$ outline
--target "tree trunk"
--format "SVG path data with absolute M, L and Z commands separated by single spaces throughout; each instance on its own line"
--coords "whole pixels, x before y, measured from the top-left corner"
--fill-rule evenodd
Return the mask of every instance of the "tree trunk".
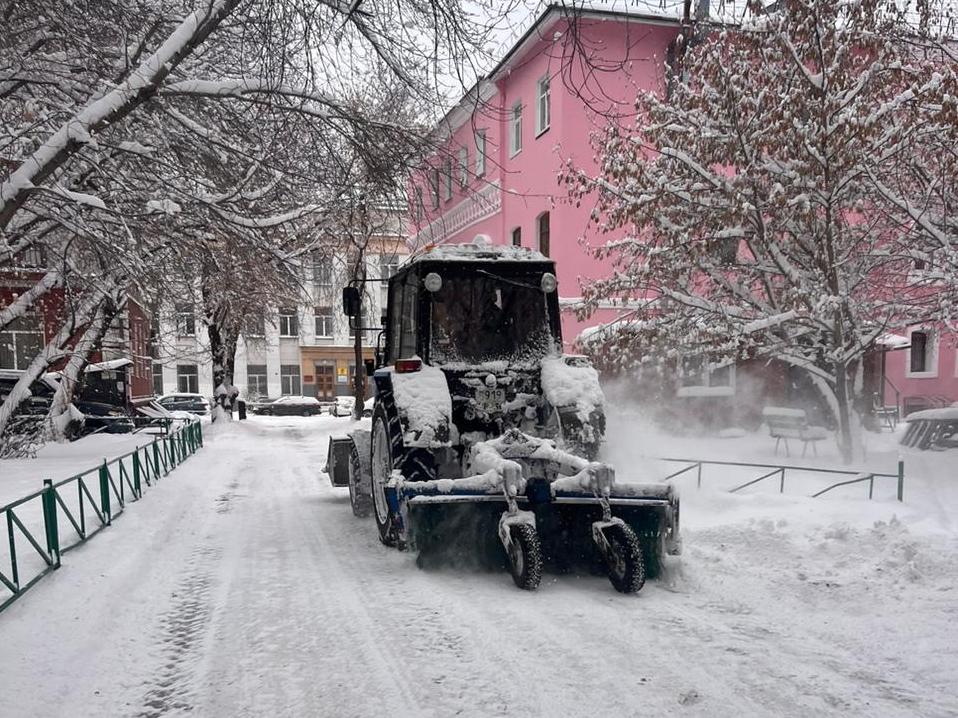
M 0 437 L 3 435 L 15 411 L 30 395 L 30 387 L 46 370 L 48 366 L 66 356 L 65 347 L 78 327 L 87 321 L 94 315 L 103 300 L 102 296 L 89 300 L 68 315 L 67 320 L 57 333 L 34 359 L 17 382 L 7 399 L 0 407 Z
M 365 399 L 365 367 L 364 363 L 362 339 L 363 333 L 359 330 L 364 324 L 364 319 L 363 306 L 361 301 L 359 313 L 355 319 L 358 327 L 355 334 L 354 343 L 354 354 L 355 368 L 353 382 L 354 396 L 355 400 L 352 415 L 353 419 L 358 420 L 362 418 L 362 412 Z
M 233 407 L 238 391 L 233 383 L 235 367 L 235 356 L 239 330 L 233 326 L 234 322 L 227 320 L 227 311 L 218 309 L 212 312 L 207 311 L 207 325 L 212 363 L 215 406 L 211 417 L 214 422 L 220 419 L 231 420 Z
M 76 345 L 72 350 L 70 358 L 61 373 L 61 377 L 46 418 L 44 432 L 45 438 L 60 441 L 70 438 L 68 430 L 71 426 L 74 413 L 72 402 L 83 371 L 87 365 L 91 353 L 99 345 L 109 326 L 119 311 L 119 305 L 111 299 L 100 304 L 90 322 L 86 327 Z
M 852 393 L 848 384 L 848 365 L 842 361 L 837 361 L 833 364 L 835 375 L 835 396 L 837 404 L 838 444 L 843 463 L 848 464 L 852 463 L 854 448 L 852 422 L 853 407 L 851 406 L 852 398 Z

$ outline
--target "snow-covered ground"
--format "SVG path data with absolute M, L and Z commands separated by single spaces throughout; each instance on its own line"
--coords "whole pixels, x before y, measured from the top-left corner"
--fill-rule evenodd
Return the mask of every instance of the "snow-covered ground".
M 316 716 L 517 716 L 678 714 L 692 716 L 958 716 L 958 587 L 958 537 L 955 477 L 958 451 L 906 456 L 906 501 L 864 499 L 864 491 L 810 500 L 798 485 L 731 495 L 720 490 L 733 477 L 718 473 L 698 492 L 693 477 L 682 479 L 685 556 L 673 563 L 667 580 L 649 583 L 636 597 L 621 596 L 599 576 L 548 576 L 535 594 L 516 590 L 508 574 L 417 570 L 413 557 L 380 546 L 372 522 L 353 519 L 344 489 L 332 489 L 322 473 L 328 434 L 349 419 L 256 417 L 207 432 L 206 447 L 151 490 L 109 529 L 65 558 L 63 567 L 0 615 L 0 680 L 5 716 L 91 715 Z M 621 477 L 648 478 L 670 469 L 647 456 L 771 460 L 773 443 L 766 435 L 724 440 L 666 438 L 632 417 L 611 422 L 610 452 Z M 893 472 L 898 453 L 890 435 L 868 457 Z M 836 464 L 822 445 L 821 465 Z

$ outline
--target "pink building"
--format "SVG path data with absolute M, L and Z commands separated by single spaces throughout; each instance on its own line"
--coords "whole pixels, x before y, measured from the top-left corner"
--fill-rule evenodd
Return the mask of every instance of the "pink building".
M 600 10 L 577 11 L 574 22 L 568 16 L 569 9 L 550 5 L 496 65 L 442 120 L 436 130 L 445 145 L 411 181 L 412 219 L 409 238 L 414 248 L 429 244 L 474 242 L 478 236 L 496 244 L 510 243 L 538 249 L 557 261 L 564 341 L 568 350 L 585 328 L 613 320 L 620 309 L 611 305 L 601 308 L 586 322 L 579 322 L 574 313 L 582 280 L 607 275 L 608 266 L 592 257 L 579 239 L 598 245 L 607 240 L 595 226 L 589 227 L 591 205 L 574 206 L 558 177 L 566 161 L 587 169 L 595 165 L 591 135 L 614 119 L 630 124 L 633 99 L 640 92 L 666 92 L 666 62 L 682 26 L 681 12 L 654 14 Z M 907 348 L 888 352 L 885 363 L 886 404 L 898 403 L 907 408 L 958 400 L 958 359 L 951 336 L 934 329 Z M 711 395 L 735 393 L 734 378 L 724 386 L 706 387 Z M 589 63 L 581 62 L 582 53 L 589 53 Z M 874 377 L 876 391 L 881 377 Z
M 584 327 L 613 319 L 615 308 L 601 309 L 586 325 L 577 320 L 572 309 L 578 298 L 581 279 L 604 275 L 605 265 L 592 258 L 579 241 L 588 228 L 590 207 L 572 205 L 557 176 L 568 159 L 583 167 L 593 162 L 590 134 L 606 126 L 610 116 L 627 116 L 637 92 L 660 92 L 664 89 L 666 56 L 681 27 L 679 19 L 604 11 L 584 12 L 572 23 L 561 8 L 548 8 L 496 66 L 446 116 L 436 131 L 447 137 L 446 147 L 413 182 L 412 197 L 414 213 L 410 234 L 413 245 L 472 242 L 482 234 L 495 244 L 511 243 L 537 249 L 557 260 L 560 300 L 564 304 L 563 335 L 568 348 Z M 601 48 L 598 73 L 571 60 L 576 43 Z

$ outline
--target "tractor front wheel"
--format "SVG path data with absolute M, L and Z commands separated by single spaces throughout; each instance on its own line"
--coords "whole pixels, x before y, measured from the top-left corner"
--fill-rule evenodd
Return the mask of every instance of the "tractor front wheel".
M 618 591 L 624 593 L 636 593 L 642 588 L 645 582 L 645 569 L 642 552 L 639 540 L 635 532 L 627 525 L 618 522 L 604 529 L 605 538 L 608 542 L 608 552 L 605 559 L 608 576 L 614 588 Z
M 534 526 L 530 524 L 513 524 L 509 529 L 511 541 L 507 549 L 511 575 L 517 587 L 524 590 L 535 590 L 541 582 L 543 564 L 541 542 Z

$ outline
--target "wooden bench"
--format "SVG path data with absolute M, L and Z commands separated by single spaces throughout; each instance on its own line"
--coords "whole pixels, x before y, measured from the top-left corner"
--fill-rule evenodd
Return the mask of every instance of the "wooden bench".
M 771 437 L 776 438 L 775 452 L 776 456 L 781 442 L 785 443 L 786 457 L 790 456 L 789 445 L 789 439 L 803 441 L 803 449 L 802 458 L 806 455 L 808 444 L 812 445 L 814 455 L 818 456 L 815 442 L 829 438 L 829 431 L 823 426 L 809 426 L 805 410 L 780 407 L 764 407 L 763 412 L 763 418 L 768 426 Z

